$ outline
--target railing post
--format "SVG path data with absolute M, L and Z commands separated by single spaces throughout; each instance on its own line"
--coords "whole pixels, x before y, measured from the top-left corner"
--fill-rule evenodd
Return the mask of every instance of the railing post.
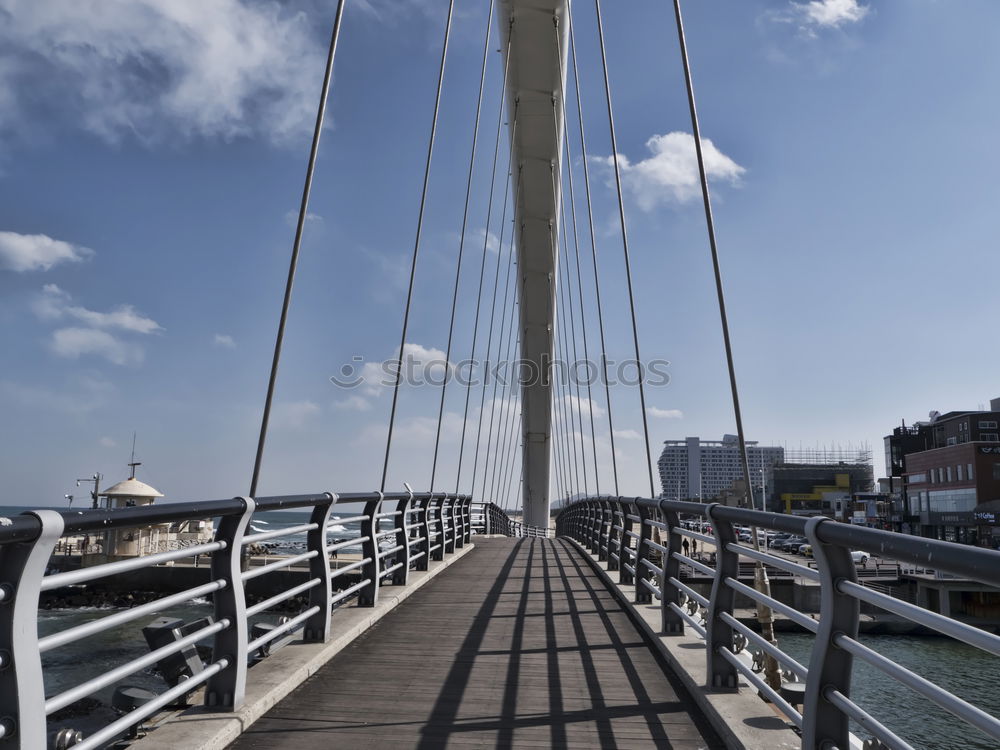
M 608 544 L 608 570 L 614 570 L 618 571 L 620 582 L 621 576 L 623 550 L 629 539 L 625 534 L 626 525 L 628 521 L 628 505 L 624 503 L 612 503 L 611 522 L 611 537 Z M 621 528 L 616 531 L 614 527 L 615 520 L 621 517 Z M 612 564 L 612 551 L 617 561 Z
M 652 511 L 646 507 L 641 505 L 636 500 L 635 505 L 641 520 L 639 532 L 639 537 L 636 541 L 636 552 L 634 564 L 634 584 L 635 594 L 634 601 L 638 604 L 647 604 L 652 602 L 652 593 L 640 581 L 645 578 L 646 567 L 643 563 L 649 556 L 649 546 L 646 542 L 651 538 L 652 527 L 645 521 L 652 519 Z
M 367 537 L 362 543 L 362 559 L 368 559 L 368 562 L 361 566 L 362 579 L 368 579 L 369 583 L 360 590 L 358 597 L 358 606 L 373 607 L 377 602 L 380 583 L 381 566 L 379 555 L 379 542 L 378 538 L 379 520 L 376 515 L 381 512 L 384 494 L 377 492 L 378 499 L 367 502 L 365 506 L 364 514 L 367 518 L 361 523 L 361 534 L 363 538 Z
M 472 540 L 472 496 L 464 498 L 463 504 L 465 523 L 464 543 L 471 544 Z
M 599 550 L 598 502 L 599 501 L 588 501 L 587 506 L 587 545 L 591 553 L 597 554 Z
M 738 689 L 738 673 L 735 667 L 718 653 L 720 648 L 733 649 L 733 629 L 720 618 L 723 613 L 733 614 L 735 591 L 724 582 L 727 576 L 737 580 L 739 569 L 738 554 L 727 549 L 727 545 L 736 542 L 737 538 L 731 523 L 717 518 L 713 515 L 720 506 L 717 502 L 706 506 L 706 514 L 713 526 L 716 546 L 716 571 L 713 581 L 708 612 L 706 618 L 706 635 L 708 687 L 715 689 Z
M 621 516 L 621 526 L 624 527 L 624 504 L 616 501 L 610 501 L 610 522 L 607 540 L 607 569 L 610 571 L 617 570 L 619 566 L 616 560 L 620 560 L 620 531 L 615 528 L 618 521 L 619 516 Z
M 325 493 L 327 499 L 313 507 L 310 522 L 317 524 L 317 528 L 307 533 L 307 547 L 309 551 L 315 550 L 319 553 L 309 560 L 309 578 L 320 578 L 322 583 L 309 589 L 309 607 L 319 606 L 319 610 L 304 623 L 303 639 L 308 642 L 326 642 L 329 638 L 330 632 L 332 592 L 327 528 L 330 511 L 337 497 L 330 493 Z
M 489 504 L 484 504 L 483 508 L 484 526 L 484 535 L 488 536 L 492 534 L 493 522 L 493 518 L 492 509 Z
M 454 547 L 457 549 L 464 547 L 466 538 L 465 505 L 464 499 L 460 496 L 456 495 L 454 499 L 453 512 L 455 519 L 455 524 Z
M 246 602 L 242 571 L 243 536 L 257 505 L 253 498 L 243 497 L 243 513 L 222 517 L 214 539 L 225 544 L 223 548 L 214 552 L 211 557 L 211 580 L 225 580 L 226 586 L 213 594 L 215 622 L 227 619 L 231 625 L 215 635 L 212 654 L 215 661 L 225 657 L 230 665 L 211 677 L 206 684 L 204 702 L 206 706 L 233 711 L 238 710 L 243 704 L 246 683 L 247 663 L 248 625 L 246 613 Z
M 621 543 L 618 550 L 619 558 L 618 570 L 619 574 L 619 581 L 621 585 L 630 585 L 634 584 L 634 577 L 625 566 L 630 563 L 629 549 L 631 550 L 632 537 L 626 532 L 634 532 L 634 521 L 626 517 L 630 515 L 631 505 L 626 503 L 621 503 L 623 514 L 622 524 L 623 528 Z M 637 514 L 641 513 L 637 505 L 634 510 Z
M 431 505 L 435 512 L 435 518 L 433 522 L 433 529 L 436 534 L 433 538 L 437 547 L 432 553 L 431 559 L 435 561 L 443 560 L 445 548 L 445 537 L 444 514 L 443 506 L 445 501 L 444 495 L 435 497 L 431 495 Z M 428 534 L 430 537 L 430 527 L 428 527 Z
M 445 545 L 444 550 L 445 554 L 454 554 L 456 546 L 456 522 L 455 515 L 456 499 L 453 497 L 446 497 L 442 506 L 443 513 L 447 508 L 447 515 L 445 521 Z
M 820 577 L 820 618 L 810 661 L 803 706 L 802 747 L 808 748 L 849 747 L 849 718 L 825 697 L 828 690 L 836 690 L 849 698 L 853 656 L 834 644 L 834 637 L 840 633 L 856 640 L 859 627 L 860 601 L 854 597 L 840 593 L 837 588 L 840 581 L 857 582 L 857 572 L 847 548 L 822 543 L 816 534 L 819 526 L 830 519 L 812 516 L 806 523 L 805 535 L 810 541 Z
M 680 607 L 681 602 L 679 589 L 669 582 L 671 578 L 680 580 L 680 561 L 675 558 L 674 553 L 682 548 L 682 538 L 678 530 L 681 528 L 678 512 L 664 508 L 664 501 L 660 501 L 660 508 L 661 516 L 668 528 L 665 541 L 668 552 L 664 555 L 660 585 L 661 595 L 661 634 L 675 636 L 684 634 L 684 619 L 669 606 L 672 602 Z
M 408 496 L 397 501 L 396 510 L 399 514 L 393 518 L 399 520 L 394 526 L 399 529 L 394 536 L 395 541 L 394 546 L 402 546 L 401 552 L 397 553 L 396 562 L 403 562 L 402 567 L 395 570 L 392 575 L 392 585 L 405 586 L 408 581 L 410 562 L 409 530 L 408 521 L 409 515 L 408 511 L 414 494 L 408 491 Z
M 599 522 L 597 540 L 597 549 L 598 561 L 604 562 L 608 560 L 609 544 L 609 528 L 608 517 L 611 505 L 615 501 L 598 502 L 598 516 Z
M 40 534 L 33 542 L 15 543 L 0 546 L 0 723 L 5 728 L 0 747 L 18 747 L 24 750 L 47 747 L 47 724 L 44 709 L 45 695 L 41 659 L 38 647 L 38 610 L 41 584 L 52 553 L 64 529 L 64 521 L 59 513 L 49 510 L 30 511 L 39 519 L 41 526 Z
M 429 569 L 430 555 L 430 541 L 429 508 L 431 501 L 430 496 L 426 496 L 417 501 L 419 503 L 418 520 L 419 527 L 417 533 L 421 535 L 422 539 L 416 546 L 415 554 L 424 553 L 417 559 L 416 566 L 416 571 L 426 571 Z

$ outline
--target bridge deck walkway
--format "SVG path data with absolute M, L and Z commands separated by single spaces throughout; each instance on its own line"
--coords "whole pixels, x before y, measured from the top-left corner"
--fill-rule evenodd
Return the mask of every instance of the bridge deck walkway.
M 572 544 L 559 540 L 475 537 L 476 548 L 403 603 L 262 717 L 230 746 L 230 750 L 272 750 L 318 748 L 566 748 L 724 748 L 663 661 L 638 632 L 626 613 Z

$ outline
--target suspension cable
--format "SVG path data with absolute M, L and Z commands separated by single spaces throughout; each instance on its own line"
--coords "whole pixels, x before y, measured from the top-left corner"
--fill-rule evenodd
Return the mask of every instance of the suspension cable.
M 569 35 L 577 109 L 584 178 L 588 223 L 591 246 L 595 297 L 599 328 L 599 336 L 601 351 L 601 374 L 605 390 L 608 418 L 611 460 L 615 496 L 620 494 L 616 457 L 612 404 L 609 381 L 607 375 L 606 337 L 603 316 L 603 307 L 600 288 L 591 188 L 580 84 L 571 3 L 566 5 L 570 26 Z
M 305 222 L 308 214 L 308 206 L 331 82 L 334 63 L 340 32 L 345 0 L 339 0 L 334 20 L 322 86 L 297 222 L 273 355 L 249 492 L 249 497 L 256 497 L 259 478 L 282 349 L 283 340 L 292 293 Z
M 750 482 L 750 473 L 730 335 L 709 189 L 702 146 L 692 78 L 679 0 L 674 0 L 675 16 L 686 86 L 705 214 L 713 267 L 737 432 L 741 463 L 744 476 L 745 501 L 750 509 L 754 506 Z M 771 610 L 765 603 L 758 606 L 758 619 L 760 623 L 762 637 L 772 644 L 776 644 Z M 771 654 L 765 654 L 764 672 L 767 683 L 776 690 L 781 685 L 780 668 L 776 660 Z M 755 588 L 766 596 L 770 596 L 770 587 L 766 569 L 759 559 L 755 565 Z M 756 526 L 751 526 L 751 533 L 754 549 L 760 550 L 760 541 Z
M 571 487 L 574 494 L 579 492 L 580 484 L 580 476 L 575 439 L 572 435 L 573 430 L 571 413 L 567 406 L 567 402 L 569 394 L 568 383 L 563 381 L 564 368 L 560 368 L 557 381 L 560 394 L 558 402 L 562 420 L 563 436 L 567 459 L 567 467 L 570 473 Z M 556 283 L 557 287 L 558 310 L 556 315 L 558 328 L 556 339 L 558 344 L 559 356 L 564 364 L 568 358 L 566 342 L 567 338 L 565 317 L 561 312 L 564 302 L 560 281 L 561 275 L 557 273 Z
M 560 263 L 560 283 L 564 285 L 563 298 L 569 312 L 570 339 L 566 344 L 572 343 L 573 368 L 567 368 L 568 386 L 575 386 L 576 394 L 576 416 L 579 429 L 579 445 L 581 464 L 583 471 L 583 489 L 585 495 L 589 494 L 589 485 L 587 472 L 585 443 L 583 430 L 582 400 L 579 380 L 576 376 L 576 367 L 578 356 L 574 304 L 568 266 L 569 262 L 568 231 L 564 231 L 562 245 L 565 264 Z M 566 228 L 565 194 L 560 192 L 560 206 L 562 217 L 562 225 Z
M 514 416 L 512 411 L 510 417 L 509 431 L 505 437 L 505 448 L 499 480 L 498 490 L 499 496 L 506 497 L 507 478 L 514 463 L 512 453 L 519 441 L 514 430 Z M 508 399 L 513 402 L 514 411 L 520 412 L 520 402 L 519 397 L 520 385 L 515 361 L 510 362 Z M 520 351 L 521 336 L 519 335 L 515 348 Z
M 575 194 L 573 181 L 572 158 L 567 121 L 568 117 L 565 96 L 565 78 L 563 66 L 562 39 L 559 29 L 559 16 L 553 16 L 560 80 L 564 82 L 562 94 L 558 99 L 564 125 L 566 165 L 570 195 L 570 203 L 577 276 L 584 353 L 589 375 L 590 360 L 587 339 L 579 256 L 579 237 L 575 207 Z M 573 380 L 576 384 L 578 413 L 583 456 L 585 493 L 588 492 L 586 468 L 585 441 L 583 434 L 582 414 L 579 410 L 581 398 L 578 376 L 575 323 L 574 314 L 571 309 L 571 320 L 573 332 L 574 363 L 572 371 Z M 599 470 L 597 465 L 596 444 L 596 432 L 594 424 L 592 392 L 590 379 L 588 376 L 587 383 L 589 418 L 591 433 L 596 492 L 600 494 Z M 564 196 L 560 195 L 563 227 L 566 226 Z M 568 278 L 567 283 L 571 286 L 572 281 Z M 568 252 L 566 262 L 569 263 Z M 572 306 L 572 293 L 570 302 Z
M 503 478 L 510 446 L 510 431 L 513 426 L 514 419 L 510 409 L 512 396 L 513 363 L 509 358 L 504 368 L 507 374 L 507 378 L 500 396 L 504 404 L 503 414 L 500 420 L 500 438 L 497 444 L 498 459 L 493 462 L 493 475 L 490 482 L 490 497 L 500 497 L 499 493 L 503 488 Z M 521 346 L 521 339 L 519 335 L 514 343 L 514 349 L 519 350 Z
M 507 374 L 507 378 L 501 390 L 501 401 L 503 405 L 500 424 L 498 428 L 498 439 L 491 474 L 490 492 L 489 496 L 496 497 L 501 485 L 497 483 L 502 476 L 507 459 L 510 430 L 513 420 L 510 407 L 512 398 L 513 364 L 513 358 L 511 354 L 511 346 L 508 347 L 507 357 L 504 368 Z M 517 285 L 515 285 L 515 298 L 511 310 L 510 336 L 509 341 L 513 338 L 515 312 L 519 304 L 517 292 Z M 521 339 L 519 334 L 513 344 L 513 350 L 519 350 Z
M 513 446 L 516 457 L 512 456 L 508 469 L 504 486 L 503 497 L 516 503 L 516 497 L 511 499 L 512 485 L 512 480 L 515 475 L 514 468 L 514 463 L 516 459 L 519 465 L 518 474 L 520 474 L 520 468 L 523 464 L 523 457 L 521 435 L 522 437 L 522 414 L 520 401 L 518 401 L 517 429 Z
M 491 465 L 491 450 L 494 435 L 499 439 L 499 423 L 497 433 L 493 430 L 497 406 L 497 393 L 500 377 L 500 364 L 509 361 L 513 334 L 514 314 L 516 310 L 517 286 L 516 280 L 513 285 L 514 293 L 510 298 L 510 314 L 508 318 L 507 311 L 507 292 L 505 291 L 504 305 L 502 309 L 500 333 L 498 340 L 496 365 L 495 369 L 497 376 L 493 382 L 493 390 L 491 398 L 491 412 L 487 443 L 483 466 L 482 487 L 485 492 Z M 514 241 L 515 232 L 512 227 L 511 232 L 508 273 L 508 290 L 512 278 L 516 279 L 516 267 Z M 505 359 L 501 359 L 501 352 L 506 351 Z M 504 347 L 504 340 L 506 330 L 506 347 Z M 493 462 L 495 466 L 495 456 Z M 508 319 L 510 324 L 508 328 Z
M 496 304 L 503 245 L 503 233 L 506 226 L 507 193 L 510 186 L 510 175 L 508 172 L 508 180 L 502 219 L 500 238 L 498 242 L 497 263 L 486 351 L 486 359 L 484 360 L 483 379 L 473 470 L 471 495 L 474 493 L 479 462 L 482 432 L 484 418 L 486 389 L 489 377 L 489 367 L 492 350 L 492 342 L 497 308 Z M 508 253 L 508 265 L 505 274 L 505 284 L 504 299 L 501 307 L 505 312 L 510 283 L 510 274 L 513 256 L 513 237 L 511 247 Z M 516 205 L 517 197 L 515 184 L 514 204 Z M 498 359 L 500 342 L 498 337 Z M 500 319 L 502 326 L 503 312 Z
M 399 350 L 399 361 L 394 385 L 380 490 L 385 491 L 391 446 L 400 385 L 405 357 L 405 344 L 413 293 L 414 282 L 428 190 L 428 186 L 442 94 L 446 60 L 450 36 L 455 0 L 449 0 L 447 18 L 441 56 L 431 131 L 429 139 L 412 259 Z
M 510 407 L 512 401 L 516 405 L 516 398 L 513 394 L 514 390 L 514 381 L 515 359 L 511 354 L 511 350 L 508 346 L 508 356 L 505 366 L 507 378 L 501 393 L 504 409 L 499 432 L 500 437 L 498 443 L 498 458 L 494 461 L 491 482 L 490 496 L 500 496 L 496 494 L 503 489 L 503 476 L 505 472 L 509 455 L 510 431 L 513 425 L 513 417 Z M 515 294 L 511 314 L 510 331 L 514 331 L 515 309 L 519 309 L 520 303 L 519 296 L 519 284 L 515 284 Z M 520 351 L 521 335 L 520 329 L 513 347 L 515 351 Z
M 726 358 L 744 478 L 745 489 L 748 506 L 752 508 L 754 504 L 750 490 L 750 473 L 732 349 L 725 300 L 712 208 L 702 146 L 691 72 L 679 2 L 675 0 L 674 4 L 678 35 L 687 91 L 692 128 L 699 170 L 705 217 L 710 247 Z
M 463 214 L 463 218 L 457 259 L 445 360 L 445 375 L 442 383 L 436 429 L 429 491 L 434 490 L 444 407 L 448 380 L 457 304 L 468 219 L 474 169 L 478 143 L 479 128 L 484 92 L 493 16 L 494 0 L 490 0 L 485 37 L 477 103 Z
M 594 418 L 592 385 L 590 376 L 590 361 L 583 295 L 582 276 L 581 272 L 579 239 L 575 206 L 575 196 L 571 152 L 567 126 L 566 134 L 567 170 L 570 198 L 571 219 L 573 224 L 575 262 L 579 309 L 581 324 L 584 354 L 584 359 L 587 364 L 587 381 L 588 405 L 595 487 L 595 493 L 600 496 L 600 483 L 596 449 L 596 434 Z M 565 100 L 563 100 L 563 117 L 565 122 L 566 118 L 565 109 Z M 578 380 L 578 368 L 574 367 L 574 377 Z
M 551 333 L 555 362 L 565 362 L 565 357 L 560 352 L 565 336 L 559 334 L 559 329 L 563 322 L 559 300 L 560 288 L 557 275 L 560 254 L 559 249 L 560 234 L 557 230 L 558 226 L 558 209 L 560 192 L 558 178 L 553 165 L 550 163 L 550 176 L 554 214 L 550 222 L 549 235 L 553 273 L 549 275 L 549 280 L 552 328 Z M 567 493 L 575 486 L 579 487 L 579 471 L 575 462 L 576 452 L 570 450 L 565 410 L 565 402 L 561 370 L 554 367 L 550 393 L 556 393 L 553 403 L 557 417 L 562 416 L 562 429 L 561 436 L 564 442 L 563 459 L 566 463 L 565 482 Z M 554 134 L 558 142 L 558 127 L 553 116 Z M 553 98 L 552 106 L 555 111 L 555 102 Z
M 476 302 L 470 358 L 470 381 L 466 388 L 459 452 L 455 492 L 459 493 L 472 386 L 472 376 L 475 371 L 475 359 L 483 291 L 483 285 L 488 254 L 489 230 L 493 208 L 493 201 L 505 103 L 501 93 L 498 113 L 496 137 L 489 197 L 478 288 Z M 512 152 L 509 152 L 505 171 L 506 179 L 503 218 L 501 222 L 501 235 L 505 224 L 506 207 L 510 181 L 510 171 Z M 507 56 L 504 71 L 502 91 L 505 90 L 509 66 L 510 34 L 508 37 Z M 518 105 L 515 101 L 511 132 L 516 132 Z M 494 298 L 496 293 L 496 288 L 494 288 Z
M 640 357 L 633 289 L 620 166 L 614 122 L 610 85 L 600 4 L 600 0 L 595 0 L 598 33 L 602 64 L 614 168 L 627 284 L 634 350 L 638 374 L 640 401 L 646 456 L 646 465 L 649 481 L 650 497 L 656 497 L 654 485 L 651 454 L 644 388 L 644 368 Z

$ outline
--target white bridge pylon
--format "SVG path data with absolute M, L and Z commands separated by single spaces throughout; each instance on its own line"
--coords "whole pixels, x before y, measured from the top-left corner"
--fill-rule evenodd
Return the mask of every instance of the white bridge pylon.
M 511 126 L 515 196 L 515 229 L 518 233 L 518 280 L 520 299 L 520 358 L 531 366 L 530 378 L 522 386 L 523 522 L 546 528 L 549 522 L 552 391 L 548 369 L 553 360 L 556 305 L 556 290 L 564 124 L 562 115 L 569 25 L 566 0 L 503 0 L 499 6 L 502 49 L 509 52 L 506 94 Z

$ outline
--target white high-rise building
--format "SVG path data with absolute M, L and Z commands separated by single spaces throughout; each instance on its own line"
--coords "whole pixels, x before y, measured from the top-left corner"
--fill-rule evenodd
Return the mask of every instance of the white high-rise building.
M 683 440 L 667 440 L 658 462 L 663 498 L 672 499 L 703 501 L 717 498 L 723 490 L 729 489 L 743 476 L 737 437 L 733 435 L 725 435 L 721 441 L 704 441 L 697 437 L 688 437 Z M 758 499 L 762 483 L 769 496 L 773 485 L 773 465 L 784 462 L 784 449 L 780 447 L 759 446 L 756 441 L 747 441 L 747 449 L 751 486 L 754 490 L 754 497 Z

